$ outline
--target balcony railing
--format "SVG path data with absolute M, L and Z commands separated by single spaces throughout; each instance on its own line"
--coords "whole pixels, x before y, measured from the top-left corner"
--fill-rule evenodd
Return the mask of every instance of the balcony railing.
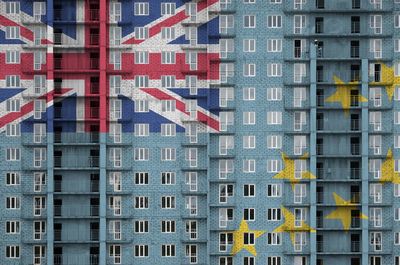
M 71 188 L 65 187 L 63 189 L 63 181 L 59 180 L 55 180 L 54 183 L 54 192 L 66 192 L 70 193 L 83 192 L 99 192 L 99 181 L 97 180 L 91 180 L 89 186 L 87 182 L 86 182 L 79 185 L 79 189 L 75 188 L 74 187 L 73 185 L 69 186 Z
M 59 217 L 84 217 L 95 216 L 99 216 L 99 205 L 81 206 L 77 207 L 76 205 L 55 205 L 54 208 L 54 216 Z
M 99 83 L 95 82 L 94 82 L 90 84 L 90 93 L 93 94 L 99 94 Z
M 323 144 L 317 144 L 316 147 L 316 154 L 319 155 L 323 155 Z
M 351 220 L 351 228 L 360 228 L 360 222 L 361 224 L 360 219 L 359 217 L 358 217 L 352 217 Z
M 360 155 L 360 144 L 351 144 L 351 155 Z
M 88 143 L 98 143 L 99 141 L 99 134 L 98 132 L 80 133 L 69 133 L 55 132 L 54 135 L 54 142 L 57 143 L 73 144 Z
M 317 197 L 316 199 L 317 203 L 321 204 L 324 203 L 324 192 L 318 192 L 316 193 Z
M 54 265 L 98 265 L 99 263 L 99 255 L 97 254 L 91 254 L 81 255 L 77 254 L 71 255 L 55 254 L 53 255 L 54 259 Z
M 359 131 L 360 129 L 360 123 L 359 119 L 351 119 L 351 131 Z
M 338 179 L 360 179 L 361 173 L 361 172 L 360 168 L 317 168 L 316 172 L 317 174 L 317 178 L 320 179 L 324 179 L 329 178 L 336 179 L 331 177 L 332 176 L 337 176 Z
M 89 58 L 88 62 L 86 62 L 81 60 L 67 61 L 62 59 L 64 58 L 55 58 L 54 61 L 54 69 L 59 70 L 98 70 L 99 68 L 99 58 Z
M 99 117 L 99 107 L 91 107 L 90 110 L 90 118 L 94 119 L 98 119 Z
M 57 168 L 86 168 L 99 167 L 99 158 L 98 156 L 82 157 L 77 156 L 73 157 L 69 156 L 68 158 L 64 158 L 64 160 L 62 156 L 54 156 L 54 167 Z
M 325 104 L 325 96 L 321 95 L 317 95 L 317 106 L 319 107 L 323 107 Z
M 323 228 L 323 226 L 324 220 L 323 222 L 324 218 L 322 217 L 317 217 L 316 222 L 317 228 Z
M 324 246 L 323 241 L 317 241 L 316 246 L 317 244 L 317 252 L 323 252 L 323 244 Z
M 93 21 L 99 21 L 99 10 L 97 9 L 91 9 L 90 11 L 89 9 L 90 16 L 90 20 Z
M 99 45 L 99 34 L 90 34 L 90 45 L 94 45 L 95 46 Z
M 351 252 L 360 252 L 360 242 L 358 241 L 351 241 Z
M 351 203 L 360 203 L 360 192 L 352 192 L 350 193 Z

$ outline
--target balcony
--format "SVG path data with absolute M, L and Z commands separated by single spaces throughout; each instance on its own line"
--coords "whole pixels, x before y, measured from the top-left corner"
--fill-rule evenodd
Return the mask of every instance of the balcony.
M 316 244 L 317 248 L 316 246 L 317 250 L 317 252 L 323 252 L 323 245 L 324 247 L 323 241 L 317 241 Z
M 89 205 L 91 206 L 85 205 L 77 207 L 76 205 L 55 205 L 54 208 L 54 216 L 57 217 L 67 218 L 86 217 L 98 217 L 99 215 L 99 206 L 97 205 Z
M 70 186 L 64 185 L 64 188 L 63 186 L 63 181 L 58 180 L 54 180 L 54 192 L 57 193 L 66 193 L 70 194 L 85 193 L 95 193 L 99 192 L 99 181 L 97 180 L 92 180 L 89 182 L 85 182 L 79 183 L 79 187 L 77 187 L 73 185 L 68 185 Z
M 90 144 L 99 143 L 99 134 L 98 132 L 78 133 L 69 133 L 55 132 L 54 135 L 54 143 L 57 144 Z
M 324 192 L 316 192 L 316 200 L 317 204 L 323 204 L 324 202 Z
M 99 255 L 95 254 L 89 254 L 83 255 L 79 254 L 69 255 L 58 254 L 54 254 L 54 265 L 98 265 L 99 263 Z
M 99 68 L 99 58 L 90 58 L 87 60 L 83 54 L 81 59 L 80 57 L 79 60 L 74 60 L 68 59 L 68 60 L 61 58 L 54 58 L 54 68 L 55 70 L 66 71 L 83 71 L 98 70 Z
M 95 82 L 94 82 L 90 84 L 90 93 L 94 95 L 98 95 L 99 93 L 99 83 Z
M 358 204 L 360 203 L 360 192 L 352 192 L 350 193 L 351 203 Z
M 54 155 L 54 166 L 55 168 L 64 169 L 73 169 L 94 168 L 98 168 L 99 166 L 99 156 L 91 156 L 87 157 L 77 156 L 64 156 L 66 157 L 56 155 L 55 157 Z
M 316 224 L 317 228 L 323 228 L 324 224 L 324 218 L 319 216 L 317 217 L 316 218 Z
M 332 180 L 359 180 L 361 176 L 361 169 L 359 168 L 317 168 L 317 179 Z
M 325 145 L 321 144 L 317 144 L 316 147 L 316 154 L 319 155 L 323 155 L 323 146 Z
M 98 241 L 99 239 L 99 230 L 97 229 L 90 229 L 90 235 L 85 235 L 87 231 L 87 230 L 80 232 L 82 233 L 77 233 L 74 231 L 75 233 L 70 233 L 64 232 L 63 234 L 62 230 L 54 230 L 54 241 L 63 242 L 83 242 Z

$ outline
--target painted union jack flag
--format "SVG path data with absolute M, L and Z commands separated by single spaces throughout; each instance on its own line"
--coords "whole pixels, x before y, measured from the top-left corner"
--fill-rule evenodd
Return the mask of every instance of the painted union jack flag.
M 133 132 L 136 123 L 149 123 L 150 132 L 159 132 L 162 123 L 175 123 L 177 132 L 184 132 L 186 122 L 197 121 L 202 131 L 219 132 L 219 85 L 220 76 L 219 31 L 218 0 L 189 1 L 181 0 L 171 0 L 166 3 L 159 1 L 107 1 L 106 21 L 102 21 L 99 1 L 59 1 L 50 9 L 45 1 L 41 2 L 21 0 L 17 7 L 1 0 L 0 27 L 1 63 L 0 80 L 0 130 L 4 131 L 8 123 L 21 123 L 21 132 L 33 132 L 33 121 L 44 121 L 51 119 L 68 122 L 68 126 L 63 125 L 63 131 L 72 132 L 89 130 L 103 108 L 107 108 L 108 121 L 121 124 L 122 132 Z M 107 62 L 105 66 L 100 63 L 102 40 L 101 29 L 105 24 L 107 34 L 105 51 Z M 99 72 L 103 69 L 106 73 L 106 86 L 100 85 Z M 106 97 L 106 107 L 99 103 L 101 95 Z M 46 128 L 50 132 L 56 128 Z

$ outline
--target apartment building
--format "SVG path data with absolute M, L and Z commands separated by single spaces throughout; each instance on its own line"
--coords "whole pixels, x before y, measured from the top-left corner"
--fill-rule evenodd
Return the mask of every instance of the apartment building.
M 109 265 L 113 264 L 288 265 L 400 265 L 400 0 L 68 0 L 1 0 L 0 5 L 0 202 L 1 265 Z

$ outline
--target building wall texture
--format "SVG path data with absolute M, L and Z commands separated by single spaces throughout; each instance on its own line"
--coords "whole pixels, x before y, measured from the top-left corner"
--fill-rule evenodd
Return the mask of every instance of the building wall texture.
M 206 265 L 373 265 L 400 264 L 400 34 L 400 1 L 395 0 L 116 0 L 0 0 L 0 264 L 11 265 L 201 264 Z

